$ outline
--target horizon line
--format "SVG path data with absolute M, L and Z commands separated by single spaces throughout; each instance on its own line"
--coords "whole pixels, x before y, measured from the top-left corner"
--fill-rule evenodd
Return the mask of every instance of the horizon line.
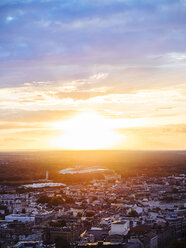
M 0 153 L 6 153 L 27 152 L 91 152 L 102 152 L 106 151 L 121 152 L 121 151 L 126 152 L 186 152 L 186 149 L 159 149 L 161 150 L 155 149 L 150 150 L 148 149 L 113 149 L 78 149 L 80 150 L 76 149 L 18 149 L 14 150 L 0 150 Z

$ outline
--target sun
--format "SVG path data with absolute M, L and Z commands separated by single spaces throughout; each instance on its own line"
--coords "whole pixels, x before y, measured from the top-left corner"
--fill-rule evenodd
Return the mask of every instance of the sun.
M 68 120 L 60 122 L 54 123 L 52 125 L 54 129 L 58 129 L 62 131 L 62 135 L 54 138 L 51 142 L 52 147 L 58 149 L 82 150 L 101 149 L 106 149 L 113 148 L 123 140 L 124 136 L 114 131 L 111 124 L 111 120 L 93 112 L 85 112 L 87 113 L 82 113 Z

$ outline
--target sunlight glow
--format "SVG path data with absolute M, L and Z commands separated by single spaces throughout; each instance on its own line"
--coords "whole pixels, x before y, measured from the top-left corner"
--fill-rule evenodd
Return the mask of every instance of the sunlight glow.
M 112 127 L 110 120 L 101 116 L 96 113 L 83 113 L 78 115 L 71 119 L 62 122 L 54 123 L 53 126 L 54 129 L 60 129 L 64 134 L 53 139 L 51 143 L 53 148 L 77 150 L 100 149 L 106 149 L 114 147 L 122 141 L 124 140 L 125 136 L 115 132 Z

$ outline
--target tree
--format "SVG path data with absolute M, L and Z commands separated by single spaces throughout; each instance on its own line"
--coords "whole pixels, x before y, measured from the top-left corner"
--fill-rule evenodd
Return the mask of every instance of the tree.
M 76 202 L 75 201 L 72 197 L 68 197 L 68 195 L 65 199 L 66 203 L 72 204 Z
M 92 199 L 94 201 L 98 199 L 96 196 L 93 196 Z
M 54 206 L 57 206 L 64 203 L 64 200 L 60 197 L 52 197 L 50 201 L 50 204 Z
M 82 213 L 80 212 L 78 212 L 77 217 L 82 217 Z
M 22 210 L 23 215 L 24 214 L 26 213 L 26 209 L 24 207 Z
M 69 243 L 66 239 L 60 237 L 56 239 L 55 242 L 55 247 L 58 248 L 70 248 L 70 244 Z
M 181 241 L 173 240 L 170 244 L 170 246 L 168 247 L 173 248 L 185 248 L 186 246 L 186 242 L 185 241 Z
M 128 215 L 130 216 L 128 217 L 138 217 L 139 216 L 137 212 L 135 210 L 131 210 Z
M 92 211 L 88 211 L 87 213 L 86 211 L 86 217 L 92 217 L 96 214 Z
M 39 198 L 37 201 L 39 203 L 46 204 L 44 203 L 49 203 L 51 199 L 51 198 L 46 195 L 44 195 L 40 197 Z
M 178 194 L 178 189 L 177 188 L 173 188 L 172 191 L 172 193 L 176 194 L 177 192 Z

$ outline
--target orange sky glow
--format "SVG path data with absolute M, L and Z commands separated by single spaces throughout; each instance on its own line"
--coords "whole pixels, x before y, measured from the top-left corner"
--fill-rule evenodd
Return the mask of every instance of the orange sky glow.
M 73 150 L 106 149 L 149 150 L 181 150 L 186 149 L 186 22 L 186 1 L 156 1 L 122 0 L 95 1 L 83 0 L 73 1 L 69 0 L 59 1 L 36 0 L 24 1 L 4 1 L 0 3 L 1 14 L 0 47 L 0 151 L 34 149 L 44 150 L 57 149 Z

